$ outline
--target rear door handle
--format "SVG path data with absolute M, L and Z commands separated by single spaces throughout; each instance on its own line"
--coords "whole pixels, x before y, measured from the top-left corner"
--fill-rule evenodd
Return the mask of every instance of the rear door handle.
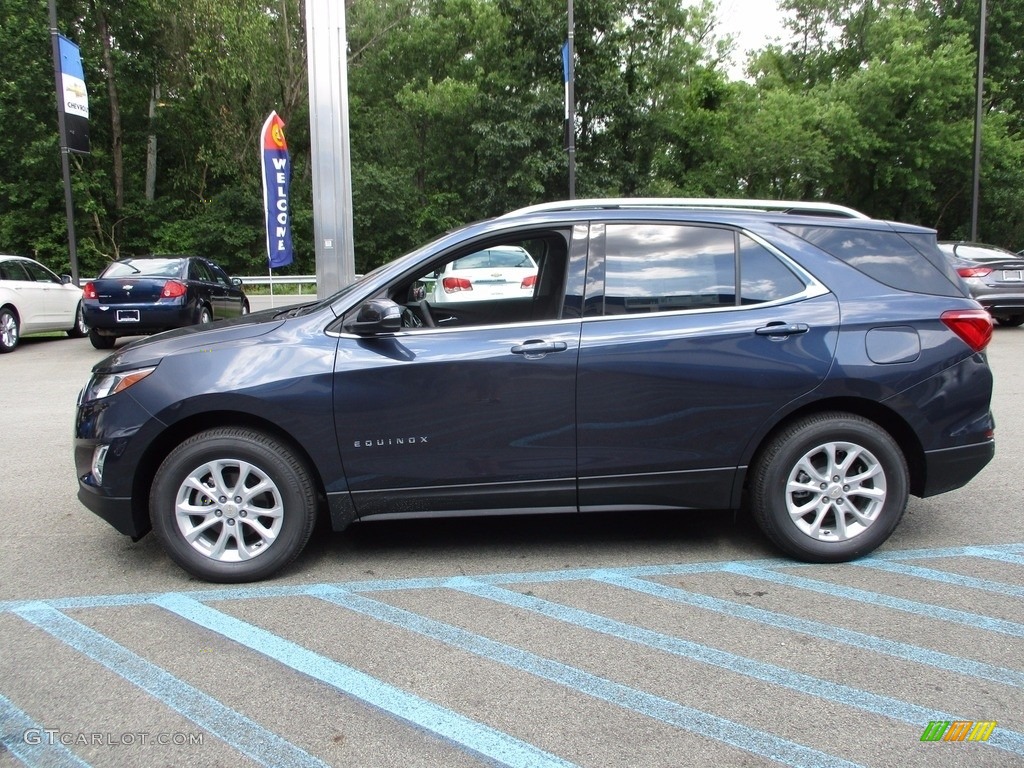
M 758 335 L 772 337 L 785 337 L 807 333 L 809 330 L 809 326 L 803 323 L 789 324 L 779 322 L 771 323 L 764 327 L 758 328 L 754 331 Z
M 523 344 L 513 346 L 510 351 L 513 354 L 523 355 L 526 359 L 539 359 L 550 353 L 566 351 L 568 347 L 565 342 L 546 342 L 542 340 L 527 340 Z

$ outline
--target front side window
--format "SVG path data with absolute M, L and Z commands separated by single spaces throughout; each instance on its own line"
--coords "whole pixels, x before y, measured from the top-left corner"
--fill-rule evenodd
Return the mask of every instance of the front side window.
M 440 263 L 435 263 L 409 279 L 403 279 L 390 292 L 390 298 L 405 306 L 404 324 L 408 327 L 461 327 L 503 324 L 556 319 L 559 315 L 564 294 L 568 260 L 568 241 L 565 232 L 549 232 L 514 238 L 457 251 Z
M 60 280 L 51 272 L 40 265 L 30 262 L 25 262 L 24 265 L 34 282 L 49 283 L 55 283 L 59 284 Z

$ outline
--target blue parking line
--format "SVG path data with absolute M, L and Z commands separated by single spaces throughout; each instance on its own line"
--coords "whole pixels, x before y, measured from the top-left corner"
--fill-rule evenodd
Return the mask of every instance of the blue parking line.
M 59 741 L 50 737 L 45 728 L 36 722 L 7 698 L 0 693 L 0 744 L 26 766 L 33 768 L 89 768 L 89 764 L 82 760 Z
M 796 768 L 852 768 L 855 763 L 712 714 L 617 683 L 582 670 L 475 634 L 344 590 L 326 587 L 312 591 L 315 596 L 345 608 L 442 642 L 448 645 L 558 684 L 587 695 L 736 748 Z
M 595 571 L 593 578 L 598 581 L 649 595 L 661 599 L 707 610 L 752 622 L 848 645 L 857 649 L 871 651 L 930 666 L 950 672 L 987 680 L 1024 689 L 1024 672 L 1000 667 L 935 651 L 899 641 L 894 641 L 812 620 L 795 617 L 679 589 L 646 580 L 619 575 L 617 571 Z
M 617 638 L 783 687 L 814 697 L 922 727 L 932 720 L 958 720 L 956 715 L 926 708 L 894 698 L 865 691 L 724 651 L 674 637 L 560 604 L 460 577 L 451 580 L 449 588 Z M 1024 756 L 1024 735 L 1000 728 L 998 740 L 990 738 L 987 744 Z
M 886 595 L 850 587 L 741 564 L 727 564 L 723 571 L 751 577 L 755 579 L 814 592 L 832 597 L 888 608 L 924 617 L 1018 637 L 1024 637 L 1024 624 Z
M 1015 548 L 1009 548 L 1002 550 L 990 547 L 971 547 L 969 554 L 975 557 L 994 560 L 1001 562 L 1020 566 L 1024 566 L 1024 554 L 1020 554 L 1014 551 Z
M 864 559 L 849 564 L 854 566 L 885 571 L 956 586 L 963 587 L 1019 598 L 1024 598 L 1024 587 L 928 568 L 898 562 L 869 559 Z
M 265 728 L 94 630 L 43 603 L 24 605 L 14 611 L 17 615 L 134 684 L 176 712 L 212 733 L 238 751 L 268 768 L 327 768 L 326 764 Z
M 573 764 L 507 734 L 409 693 L 246 622 L 179 594 L 167 594 L 153 600 L 154 604 L 191 622 L 237 642 L 247 648 L 265 655 L 294 670 L 324 683 L 473 753 L 512 768 L 576 768 Z

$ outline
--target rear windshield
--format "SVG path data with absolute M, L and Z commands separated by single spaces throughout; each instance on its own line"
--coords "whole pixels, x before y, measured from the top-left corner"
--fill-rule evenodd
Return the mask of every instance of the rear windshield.
M 172 277 L 180 276 L 181 268 L 181 259 L 139 259 L 137 260 L 128 260 L 111 263 L 103 272 L 102 277 L 130 277 L 149 276 Z
M 784 229 L 825 251 L 879 282 L 890 287 L 909 292 L 946 296 L 966 296 L 967 292 L 951 265 L 938 248 L 934 234 L 902 233 L 841 227 L 784 225 Z
M 536 266 L 526 249 L 517 248 L 511 249 L 499 249 L 495 248 L 482 251 L 457 259 L 453 264 L 453 269 L 496 268 L 532 268 Z

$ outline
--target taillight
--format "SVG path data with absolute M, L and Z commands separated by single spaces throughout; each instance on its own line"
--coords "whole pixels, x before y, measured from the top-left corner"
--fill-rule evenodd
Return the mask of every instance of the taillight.
M 531 289 L 536 285 L 537 275 L 530 275 L 523 279 L 521 283 L 521 289 Z
M 174 280 L 170 280 L 165 283 L 161 292 L 161 298 L 175 298 L 183 296 L 186 294 L 187 290 L 186 286 L 182 283 Z
M 979 309 L 972 309 L 968 310 L 950 310 L 941 314 L 941 321 L 955 333 L 976 352 L 982 351 L 990 342 L 993 331 L 993 320 L 987 311 Z
M 86 299 L 98 299 L 98 293 L 93 283 L 88 281 L 83 288 L 83 297 Z
M 461 291 L 469 291 L 473 290 L 472 284 L 470 280 L 465 278 L 446 277 L 442 279 L 442 284 L 443 288 L 446 293 L 453 293 Z
M 987 267 L 962 267 L 957 269 L 957 273 L 964 278 L 981 278 L 990 274 L 993 270 Z

